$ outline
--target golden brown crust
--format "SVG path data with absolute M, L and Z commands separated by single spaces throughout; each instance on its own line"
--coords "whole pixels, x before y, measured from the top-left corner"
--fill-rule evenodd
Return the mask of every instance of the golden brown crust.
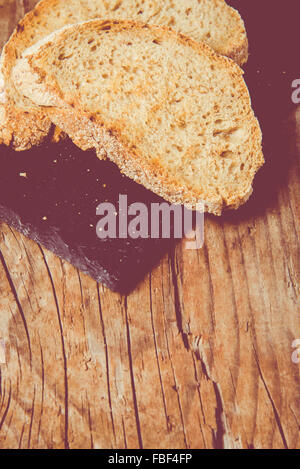
M 236 192 L 229 194 L 226 200 L 214 194 L 214 197 L 208 198 L 201 189 L 189 191 L 175 178 L 170 176 L 158 162 L 146 162 L 136 152 L 124 138 L 117 128 L 105 129 L 104 123 L 100 121 L 99 116 L 90 116 L 85 113 L 76 102 L 76 96 L 69 97 L 70 102 L 62 102 L 61 97 L 61 92 L 55 80 L 51 81 L 51 77 L 47 77 L 48 86 L 43 80 L 44 72 L 43 65 L 47 60 L 51 43 L 44 44 L 35 54 L 27 59 L 38 81 L 44 83 L 40 94 L 41 102 L 45 105 L 53 106 L 46 111 L 53 122 L 58 125 L 70 136 L 74 143 L 84 150 L 95 148 L 100 158 L 107 157 L 116 163 L 124 174 L 142 184 L 149 189 L 173 203 L 181 203 L 193 209 L 199 201 L 204 202 L 206 211 L 219 215 L 225 207 L 232 208 L 237 208 L 249 198 L 252 192 L 251 182 L 264 161 L 261 148 L 261 133 L 259 125 L 251 109 L 249 93 L 243 79 L 243 72 L 232 60 L 218 55 L 205 44 L 196 42 L 181 34 L 177 34 L 167 28 L 138 24 L 131 21 L 90 21 L 72 27 L 72 31 L 79 33 L 88 26 L 90 32 L 95 31 L 99 34 L 104 30 L 110 29 L 115 32 L 124 30 L 138 32 L 146 29 L 152 32 L 156 39 L 171 38 L 177 42 L 190 47 L 200 54 L 204 54 L 210 58 L 212 62 L 217 62 L 226 68 L 241 91 L 240 99 L 249 107 L 249 123 L 251 123 L 253 152 L 254 158 L 252 172 L 249 176 L 249 186 L 240 193 Z M 63 44 L 70 33 L 69 29 L 55 33 L 53 40 L 57 39 Z
M 247 37 L 245 37 L 243 42 L 239 45 L 235 46 L 235 48 L 232 48 L 232 52 L 227 56 L 230 58 L 239 65 L 242 66 L 246 64 L 248 60 L 249 54 L 249 46 Z
M 49 133 L 52 126 L 52 123 L 46 114 L 32 111 L 30 113 L 19 110 L 14 106 L 7 104 L 5 107 L 6 124 L 1 128 L 2 141 L 6 146 L 11 145 L 18 151 L 22 151 L 27 150 L 34 146 L 41 144 Z M 11 124 L 15 123 L 17 121 L 17 126 Z
M 242 205 L 247 202 L 253 191 L 252 185 L 245 193 L 238 194 L 233 193 L 229 204 L 220 197 L 213 200 L 206 200 L 200 192 L 187 192 L 186 187 L 180 184 L 179 181 L 165 174 L 160 170 L 159 165 L 144 165 L 130 147 L 125 145 L 122 138 L 116 129 L 104 130 L 102 124 L 93 122 L 82 112 L 76 112 L 71 108 L 49 108 L 48 113 L 52 120 L 56 125 L 61 126 L 76 145 L 83 150 L 95 149 L 100 160 L 108 158 L 116 164 L 124 174 L 171 203 L 178 204 L 183 204 L 189 208 L 195 209 L 198 203 L 203 203 L 204 211 L 218 216 L 222 215 L 222 211 L 226 209 L 237 209 Z M 262 152 L 260 159 L 258 158 L 256 167 L 253 176 L 260 168 L 264 162 Z M 93 137 L 96 133 L 98 138 Z
M 236 38 L 232 38 L 231 42 L 227 44 L 226 48 L 222 54 L 232 59 L 241 67 L 247 63 L 249 55 L 249 45 L 245 27 L 243 20 L 241 16 L 237 10 L 231 8 L 231 13 L 232 17 L 236 19 L 236 24 L 241 24 L 239 34 L 236 34 Z M 219 1 L 215 0 L 213 1 Z

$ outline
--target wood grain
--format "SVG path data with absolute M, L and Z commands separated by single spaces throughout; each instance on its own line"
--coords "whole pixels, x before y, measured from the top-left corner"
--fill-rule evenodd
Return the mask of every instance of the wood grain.
M 296 150 L 296 124 L 300 111 L 290 118 L 289 130 L 292 148 L 285 175 L 273 189 L 274 197 L 254 201 L 237 213 L 228 214 L 221 219 L 206 217 L 204 249 L 197 251 L 187 251 L 183 243 L 153 271 L 131 295 L 125 297 L 112 293 L 57 257 L 3 224 L 0 229 L 0 338 L 4 339 L 6 364 L 0 364 L 0 448 L 299 448 L 300 400 L 299 366 L 292 361 L 292 342 L 300 337 L 300 213 L 300 133 Z M 1 42 L 6 39 L 17 21 L 35 2 L 5 1 L 0 3 Z M 260 183 L 267 187 L 269 173 L 267 169 Z

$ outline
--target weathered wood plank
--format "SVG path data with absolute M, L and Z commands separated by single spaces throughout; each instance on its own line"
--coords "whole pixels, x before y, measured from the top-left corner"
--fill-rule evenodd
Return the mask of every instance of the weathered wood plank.
M 0 336 L 6 343 L 5 364 L 0 364 L 0 448 L 278 448 L 299 448 L 300 398 L 299 365 L 292 363 L 292 342 L 300 337 L 300 212 L 300 131 L 298 151 L 294 150 L 276 187 L 272 187 L 273 196 L 220 219 L 206 217 L 204 249 L 197 251 L 187 251 L 182 242 L 172 255 L 164 259 L 131 295 L 125 297 L 112 293 L 58 258 L 3 224 L 0 229 Z M 34 2 L 3 0 L 0 4 L 0 42 L 4 43 L 17 21 Z M 290 122 L 291 146 L 295 141 L 294 132 L 296 116 Z

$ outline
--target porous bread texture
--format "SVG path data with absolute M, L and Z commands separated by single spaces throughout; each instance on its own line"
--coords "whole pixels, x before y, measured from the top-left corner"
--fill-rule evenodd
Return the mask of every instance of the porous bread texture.
M 211 48 L 167 29 L 125 21 L 107 21 L 96 20 L 65 28 L 28 50 L 13 71 L 14 78 L 21 92 L 37 105 L 42 106 L 53 122 L 64 130 L 78 146 L 84 150 L 95 148 L 99 157 L 107 157 L 116 163 L 126 175 L 173 203 L 181 203 L 192 209 L 199 202 L 204 202 L 206 211 L 220 215 L 224 207 L 237 208 L 248 199 L 252 192 L 252 184 L 255 174 L 264 162 L 261 146 L 261 131 L 251 107 L 249 94 L 243 78 L 243 71 L 231 60 L 216 54 Z
M 0 141 L 2 132 L 2 140 L 7 144 L 13 143 L 16 150 L 24 150 L 41 142 L 50 130 L 51 122 L 43 115 L 42 110 L 34 106 L 20 95 L 11 76 L 11 71 L 17 59 L 21 58 L 23 51 L 54 31 L 68 25 L 96 18 L 131 19 L 145 23 L 165 25 L 189 36 L 198 41 L 205 41 L 219 53 L 229 56 L 241 65 L 247 61 L 248 55 L 248 44 L 244 24 L 238 12 L 226 4 L 224 0 L 51 0 L 43 0 L 21 21 L 3 50 L 1 65 L 6 96 L 6 104 L 0 103 Z

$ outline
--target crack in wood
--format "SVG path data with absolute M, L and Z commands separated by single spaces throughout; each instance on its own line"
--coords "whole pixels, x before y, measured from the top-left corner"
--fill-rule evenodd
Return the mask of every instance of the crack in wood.
M 137 431 L 138 441 L 139 445 L 139 449 L 143 449 L 143 443 L 141 429 L 137 400 L 134 375 L 133 368 L 133 362 L 131 346 L 130 328 L 128 315 L 127 300 L 127 296 L 125 296 L 124 299 L 125 316 L 126 324 L 127 344 L 128 350 L 128 354 L 130 373 L 131 385 L 135 415 Z
M 175 384 L 172 387 L 175 392 L 176 392 L 179 409 L 181 422 L 182 426 L 185 448 L 189 448 L 185 426 L 184 421 L 184 415 L 181 402 L 178 385 L 172 359 L 169 346 L 169 342 L 167 334 L 167 332 L 165 329 L 165 333 L 167 348 L 168 354 L 170 362 L 170 367 L 171 365 L 173 379 Z
M 204 425 L 206 425 L 206 422 L 204 408 L 202 400 L 200 388 L 201 388 L 200 383 L 197 372 L 196 364 L 195 360 L 199 361 L 201 365 L 201 360 L 199 360 L 196 356 L 195 352 L 193 350 L 192 354 L 194 369 L 195 379 L 197 383 L 197 391 L 199 399 L 201 409 Z M 199 418 L 199 425 L 204 444 L 205 448 L 206 450 L 207 448 L 205 438 L 202 427 L 202 424 Z
M 91 449 L 94 449 L 93 432 L 92 425 L 92 420 L 91 416 L 90 405 L 88 401 L 88 419 L 90 432 L 91 442 Z
M 223 408 L 222 400 L 218 384 L 216 382 L 212 381 L 213 386 L 216 397 L 217 406 L 215 410 L 215 416 L 217 428 L 215 432 L 214 433 L 214 448 L 217 449 L 224 449 L 224 437 L 226 433 L 225 428 L 223 422 L 224 409 Z
M 101 301 L 100 295 L 99 284 L 97 284 L 97 291 L 98 299 L 99 311 L 100 319 L 102 334 L 104 342 L 105 355 L 106 367 L 106 375 L 107 387 L 109 406 L 113 432 L 114 439 L 116 444 L 116 436 L 114 420 L 113 412 L 111 395 L 110 386 L 109 362 L 108 351 L 107 341 L 106 337 L 105 326 L 102 312 Z
M 19 441 L 19 449 L 23 448 L 22 447 L 22 443 L 25 427 L 25 425 L 26 427 L 25 422 L 22 426 L 22 428 Z
M 201 337 L 197 337 L 193 342 L 193 355 L 199 362 L 201 366 L 202 372 L 206 379 L 212 383 L 216 399 L 215 418 L 216 426 L 216 430 L 210 426 L 213 436 L 213 441 L 214 449 L 224 449 L 224 437 L 226 433 L 225 428 L 223 422 L 224 410 L 222 402 L 221 394 L 219 389 L 219 385 L 213 380 L 203 357 L 201 353 Z M 204 409 L 202 403 L 201 397 L 200 395 L 201 406 L 203 411 L 204 419 L 205 419 Z M 196 346 L 194 345 L 196 342 Z
M 25 315 L 15 287 L 8 268 L 1 250 L 0 251 L 0 260 L 4 269 L 9 284 L 19 311 L 23 324 L 25 331 L 26 336 L 28 345 L 29 357 L 30 368 L 32 368 L 32 355 L 31 344 L 28 326 L 27 324 Z
M 177 272 L 175 262 L 176 256 L 175 248 L 169 258 L 171 268 L 172 276 L 174 291 L 174 304 L 175 308 L 177 325 L 178 329 L 183 341 L 184 346 L 188 352 L 189 350 L 189 345 L 188 334 L 184 331 L 183 326 L 183 318 L 181 306 L 179 293 L 179 289 L 177 277 Z
M 1 431 L 7 416 L 10 407 L 12 394 L 11 382 L 10 384 L 9 393 L 8 397 L 8 401 L 5 409 L 1 420 L 0 421 L 0 431 Z
M 149 286 L 150 304 L 151 324 L 152 328 L 154 343 L 156 359 L 157 364 L 160 383 L 160 386 L 162 394 L 163 404 L 166 421 L 167 429 L 168 432 L 170 432 L 172 428 L 171 426 L 169 417 L 167 412 L 166 399 L 163 386 L 161 371 L 159 362 L 158 353 L 157 343 L 155 331 L 153 314 L 152 297 L 152 289 L 151 272 L 149 275 Z
M 253 349 L 255 358 L 259 372 L 259 374 L 270 402 L 273 410 L 276 423 L 285 449 L 289 449 L 288 445 L 287 440 L 284 433 L 283 427 L 280 420 L 279 412 L 278 412 L 273 399 L 269 390 L 266 382 L 263 375 L 262 370 L 260 365 L 255 347 L 253 345 Z
M 41 430 L 42 418 L 44 408 L 44 404 L 45 384 L 45 369 L 43 352 L 41 342 L 39 337 L 39 342 L 41 361 L 41 383 L 42 381 L 41 389 L 42 393 L 41 402 L 41 410 L 39 418 L 38 429 L 38 441 L 39 439 L 41 434 Z
M 59 326 L 61 336 L 61 340 L 62 352 L 64 364 L 64 378 L 65 398 L 64 402 L 65 412 L 65 437 L 64 439 L 65 449 L 70 449 L 69 445 L 68 436 L 68 427 L 69 423 L 68 418 L 69 418 L 68 399 L 68 369 L 66 352 L 65 347 L 64 336 L 61 315 L 52 275 L 43 250 L 41 246 L 39 246 L 40 251 L 42 255 L 43 261 L 44 261 L 51 285 L 54 299 L 56 307 Z
M 30 419 L 29 432 L 28 438 L 27 449 L 30 449 L 31 439 L 32 429 L 34 418 L 35 401 L 36 397 L 36 388 L 34 385 L 33 399 L 31 413 Z
M 127 442 L 126 433 L 124 421 L 123 416 L 122 418 L 122 425 L 123 435 L 125 446 L 124 444 L 125 448 L 126 450 L 127 448 Z

